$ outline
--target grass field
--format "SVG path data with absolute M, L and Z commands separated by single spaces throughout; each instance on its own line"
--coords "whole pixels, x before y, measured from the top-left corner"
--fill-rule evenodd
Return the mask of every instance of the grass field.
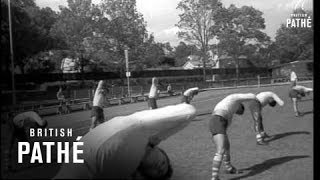
M 208 130 L 208 118 L 216 103 L 217 103 L 227 95 L 233 93 L 250 92 L 254 93 L 264 91 L 272 91 L 278 94 L 285 102 L 285 106 L 272 108 L 268 106 L 263 109 L 263 117 L 265 129 L 268 134 L 272 136 L 269 140 L 269 146 L 262 146 L 256 145 L 253 123 L 250 113 L 246 110 L 243 116 L 234 116 L 233 121 L 228 131 L 231 142 L 231 154 L 232 162 L 237 168 L 242 169 L 245 173 L 234 175 L 225 174 L 221 170 L 221 179 L 236 180 L 240 179 L 251 180 L 313 180 L 313 93 L 298 104 L 300 111 L 306 113 L 300 117 L 294 117 L 292 104 L 288 96 L 289 85 L 282 86 L 275 86 L 255 88 L 248 88 L 221 90 L 217 90 L 202 92 L 194 98 L 192 104 L 196 107 L 198 115 L 194 121 L 187 127 L 167 140 L 160 143 L 160 147 L 164 149 L 169 155 L 174 171 L 172 179 L 177 180 L 197 179 L 202 180 L 207 180 L 211 178 L 211 164 L 215 148 L 211 140 L 211 136 Z M 88 131 L 90 123 L 90 111 L 83 111 L 66 115 L 46 117 L 49 123 L 49 127 L 72 127 L 74 132 L 74 139 L 67 139 L 73 142 L 77 135 L 83 135 Z M 40 178 L 52 178 L 59 169 L 59 164 L 43 165 L 30 167 L 27 165 L 19 165 L 16 173 L 9 175 L 9 178 L 27 178 L 31 179 Z M 111 118 L 115 116 L 131 114 L 136 111 L 147 109 L 147 102 L 138 103 L 112 107 L 103 109 L 107 118 Z M 171 104 L 176 104 L 180 101 L 180 97 L 174 97 L 158 100 L 158 106 L 165 106 Z M 6 129 L 2 126 L 2 133 L 1 138 L 3 143 L 5 143 L 5 133 Z M 308 83 L 304 86 L 312 87 L 313 83 Z M 59 140 L 58 137 L 53 140 Z

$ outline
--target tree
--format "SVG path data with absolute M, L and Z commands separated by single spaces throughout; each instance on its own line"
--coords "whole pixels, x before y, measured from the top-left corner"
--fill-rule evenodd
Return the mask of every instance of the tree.
M 203 65 L 203 77 L 206 81 L 206 75 L 205 71 L 207 58 L 207 52 L 209 49 L 209 43 L 213 40 L 215 36 L 215 32 L 210 30 L 215 24 L 216 18 L 217 15 L 222 8 L 222 3 L 218 0 L 183 0 L 178 4 L 177 8 L 183 12 L 179 15 L 180 19 L 177 26 L 181 30 L 178 32 L 178 36 L 183 39 L 196 45 L 198 49 L 200 49 L 202 57 Z
M 163 56 L 160 61 L 159 64 L 160 66 L 164 66 L 173 67 L 175 66 L 175 59 L 171 57 Z
M 142 57 L 141 62 L 142 62 L 144 67 L 148 68 L 155 67 L 160 64 L 161 58 L 165 56 L 162 45 L 161 43 L 157 43 L 154 41 L 154 37 L 153 34 L 151 34 L 148 39 L 141 48 L 143 48 L 144 49 L 140 49 L 145 53 L 140 57 Z
M 173 49 L 169 42 L 165 42 L 167 43 L 163 43 L 163 47 L 167 52 L 168 50 L 168 54 L 172 53 Z
M 18 0 L 14 1 L 11 1 L 11 12 L 13 41 L 14 59 L 15 65 L 24 66 L 24 59 L 28 57 L 32 56 L 38 53 L 52 48 L 56 46 L 56 40 L 54 39 L 47 33 L 50 28 L 55 20 L 56 16 L 55 12 L 49 8 L 41 9 L 35 4 L 33 0 Z M 4 71 L 8 70 L 9 65 L 10 53 L 9 47 L 10 47 L 9 35 L 8 12 L 8 6 L 7 1 L 1 0 L 1 46 L 2 50 L 1 57 L 4 61 L 2 61 L 2 66 Z M 48 17 L 47 21 L 44 20 L 40 23 L 38 17 Z M 46 24 L 44 25 L 44 21 Z
M 32 57 L 25 59 L 23 70 L 26 73 L 46 73 L 54 71 L 56 66 L 55 61 L 51 60 L 52 57 L 51 57 L 50 53 L 46 52 L 40 52 L 37 54 L 32 56 Z
M 84 64 L 86 64 L 84 57 L 85 50 L 84 46 L 84 42 L 85 38 L 92 37 L 94 30 L 94 15 L 93 11 L 94 7 L 91 2 L 91 0 L 85 0 L 81 1 L 75 0 L 68 0 L 68 7 L 60 7 L 60 12 L 59 17 L 57 21 L 51 29 L 51 34 L 56 37 L 60 39 L 64 39 L 69 49 L 77 53 L 81 63 L 81 70 L 83 73 Z
M 104 34 L 108 35 L 112 39 L 112 43 L 114 48 L 112 49 L 113 57 L 115 57 L 115 60 L 119 62 L 118 68 L 121 74 L 123 74 L 125 65 L 124 52 L 124 48 L 129 48 L 129 62 L 137 65 L 141 65 L 145 58 L 144 57 L 145 51 L 148 51 L 143 47 L 145 47 L 148 35 L 146 29 L 146 24 L 141 13 L 138 12 L 136 6 L 136 0 L 121 0 L 123 1 L 115 0 L 102 0 L 101 8 L 107 15 L 110 22 L 107 28 L 104 30 Z
M 286 63 L 298 60 L 308 60 L 313 59 L 313 54 L 314 48 L 313 50 L 314 42 L 313 44 L 314 34 L 313 25 L 311 22 L 311 28 L 301 27 L 288 27 L 284 24 L 278 29 L 276 34 L 273 52 L 273 56 L 278 59 L 280 59 L 281 63 Z M 293 14 L 307 14 L 310 18 L 313 23 L 313 12 L 309 11 L 305 11 L 301 9 L 298 9 L 293 12 Z
M 270 38 L 266 34 L 261 31 L 265 28 L 265 22 L 262 16 L 262 12 L 253 8 L 254 7 L 242 6 L 241 8 L 237 8 L 235 5 L 231 4 L 229 8 L 225 8 L 221 11 L 219 15 L 222 18 L 218 18 L 217 24 L 220 24 L 210 30 L 217 33 L 218 38 L 219 42 L 218 46 L 219 50 L 219 53 L 227 54 L 233 57 L 236 61 L 236 76 L 239 80 L 239 61 L 238 57 L 241 55 L 248 55 L 257 53 L 261 49 L 266 48 L 270 43 Z
M 182 66 L 186 61 L 186 59 L 189 55 L 198 54 L 198 51 L 195 45 L 187 45 L 186 43 L 182 42 L 181 41 L 175 49 L 174 53 L 174 57 L 176 60 L 176 65 L 178 66 Z
M 58 20 L 50 32 L 58 37 L 65 39 L 68 44 L 68 47 L 79 54 L 82 61 L 82 65 L 88 64 L 89 59 L 102 65 L 108 65 L 107 69 L 117 71 L 122 75 L 124 75 L 125 68 L 124 49 L 129 47 L 129 59 L 131 63 L 134 62 L 140 61 L 144 55 L 143 47 L 147 37 L 146 26 L 141 14 L 137 12 L 135 1 L 127 0 L 120 1 L 114 0 L 103 0 L 97 5 L 91 3 L 91 0 L 78 1 L 74 0 L 68 0 L 68 7 L 61 8 L 61 12 Z

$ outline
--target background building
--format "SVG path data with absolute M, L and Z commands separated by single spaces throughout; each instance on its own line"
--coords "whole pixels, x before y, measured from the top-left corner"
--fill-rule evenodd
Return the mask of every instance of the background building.
M 311 60 L 306 60 L 304 61 L 296 61 L 288 63 L 278 65 L 274 66 L 271 68 L 272 72 L 272 78 L 280 78 L 289 77 L 291 69 L 292 70 L 296 73 L 296 75 L 299 77 L 304 77 L 313 76 L 313 61 Z

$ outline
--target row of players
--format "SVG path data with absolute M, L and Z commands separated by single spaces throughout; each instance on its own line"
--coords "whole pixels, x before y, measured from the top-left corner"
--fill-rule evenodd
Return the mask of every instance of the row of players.
M 117 178 L 122 177 L 156 179 L 162 179 L 169 178 L 172 174 L 172 169 L 168 155 L 157 146 L 161 141 L 182 129 L 187 124 L 179 122 L 172 127 L 168 121 L 161 121 L 158 120 L 165 114 L 164 119 L 168 120 L 173 119 L 177 120 L 175 117 L 195 107 L 189 105 L 195 95 L 202 91 L 197 87 L 186 90 L 183 94 L 181 104 L 174 106 L 169 106 L 158 109 L 156 100 L 157 98 L 158 78 L 153 78 L 150 90 L 148 104 L 150 110 L 139 112 L 135 119 L 148 117 L 149 121 L 159 121 L 160 126 L 166 127 L 158 131 L 160 138 L 154 135 L 147 138 L 147 144 L 137 143 L 132 146 L 145 146 L 140 153 L 144 155 L 135 157 L 135 153 L 130 151 L 131 158 L 126 158 L 127 161 L 140 157 L 136 166 L 128 167 L 126 173 L 120 170 L 110 171 L 110 165 L 120 164 L 124 167 L 129 162 L 117 163 L 112 161 L 118 152 L 114 149 L 115 154 L 110 154 L 111 148 L 120 148 L 120 145 L 113 146 L 100 144 L 92 144 L 92 139 L 102 138 L 102 142 L 109 142 L 115 138 L 126 139 L 124 136 L 116 137 L 104 134 L 106 129 L 118 129 L 119 132 L 131 128 L 129 127 L 112 127 L 115 126 L 123 126 L 123 123 L 111 123 L 115 118 L 119 122 L 124 121 L 125 116 L 114 118 L 108 121 L 105 117 L 103 112 L 103 108 L 107 87 L 105 81 L 100 81 L 95 92 L 91 114 L 92 121 L 89 133 L 84 136 L 83 141 L 87 139 L 91 139 L 90 143 L 83 143 L 90 149 L 99 149 L 99 151 L 89 151 L 98 153 L 87 157 L 84 162 L 94 162 L 92 166 L 88 167 L 83 167 L 80 165 L 71 164 L 63 166 L 55 178 L 94 178 L 101 177 L 105 178 L 110 177 Z M 218 173 L 223 160 L 224 166 L 229 173 L 240 173 L 231 163 L 230 159 L 230 144 L 226 129 L 230 126 L 234 114 L 243 115 L 245 108 L 243 103 L 247 101 L 254 121 L 257 143 L 259 145 L 267 145 L 264 139 L 268 137 L 264 129 L 262 119 L 262 109 L 267 105 L 273 107 L 277 104 L 283 107 L 284 103 L 275 93 L 269 91 L 256 94 L 250 93 L 237 93 L 228 95 L 215 106 L 209 120 L 209 128 L 216 150 L 213 160 L 212 175 L 212 180 L 219 179 Z M 13 117 L 9 124 L 11 129 L 10 140 L 10 145 L 7 151 L 7 155 L 11 158 L 11 150 L 15 140 L 23 141 L 27 141 L 26 128 L 33 126 L 34 127 L 43 128 L 47 126 L 47 121 L 43 119 L 35 112 L 24 112 Z M 293 83 L 289 91 L 289 95 L 292 100 L 295 113 L 298 117 L 300 114 L 297 108 L 297 102 L 303 97 L 313 91 L 313 89 L 300 86 Z M 102 159 L 103 163 L 97 161 L 97 157 L 104 157 L 98 154 L 108 153 L 108 158 Z M 195 111 L 188 115 L 188 121 L 195 117 Z M 125 149 L 130 149 L 130 145 L 125 145 Z M 9 170 L 11 169 L 10 163 L 8 163 Z M 128 118 L 138 113 L 126 117 Z M 174 111 L 171 114 L 170 110 Z

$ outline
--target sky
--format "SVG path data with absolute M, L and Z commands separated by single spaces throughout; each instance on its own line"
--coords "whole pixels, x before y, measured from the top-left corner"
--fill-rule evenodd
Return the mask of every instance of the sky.
M 170 42 L 171 46 L 175 46 L 182 40 L 177 37 L 178 28 L 174 26 L 179 22 L 179 15 L 181 12 L 176 9 L 177 5 L 180 0 L 137 0 L 137 10 L 142 13 L 144 18 L 147 23 L 147 29 L 149 33 L 153 33 L 156 41 L 164 43 L 165 42 Z M 234 4 L 238 7 L 245 6 L 251 6 L 263 12 L 263 16 L 265 19 L 266 29 L 263 31 L 269 35 L 273 41 L 277 30 L 280 26 L 280 24 L 285 23 L 291 12 L 297 7 L 302 7 L 305 9 L 313 9 L 313 0 L 220 0 L 226 8 L 231 4 Z M 60 5 L 67 6 L 67 0 L 35 0 L 36 4 L 40 7 L 49 7 L 56 11 L 59 10 L 58 6 Z M 92 0 L 93 3 L 98 3 L 100 0 Z

